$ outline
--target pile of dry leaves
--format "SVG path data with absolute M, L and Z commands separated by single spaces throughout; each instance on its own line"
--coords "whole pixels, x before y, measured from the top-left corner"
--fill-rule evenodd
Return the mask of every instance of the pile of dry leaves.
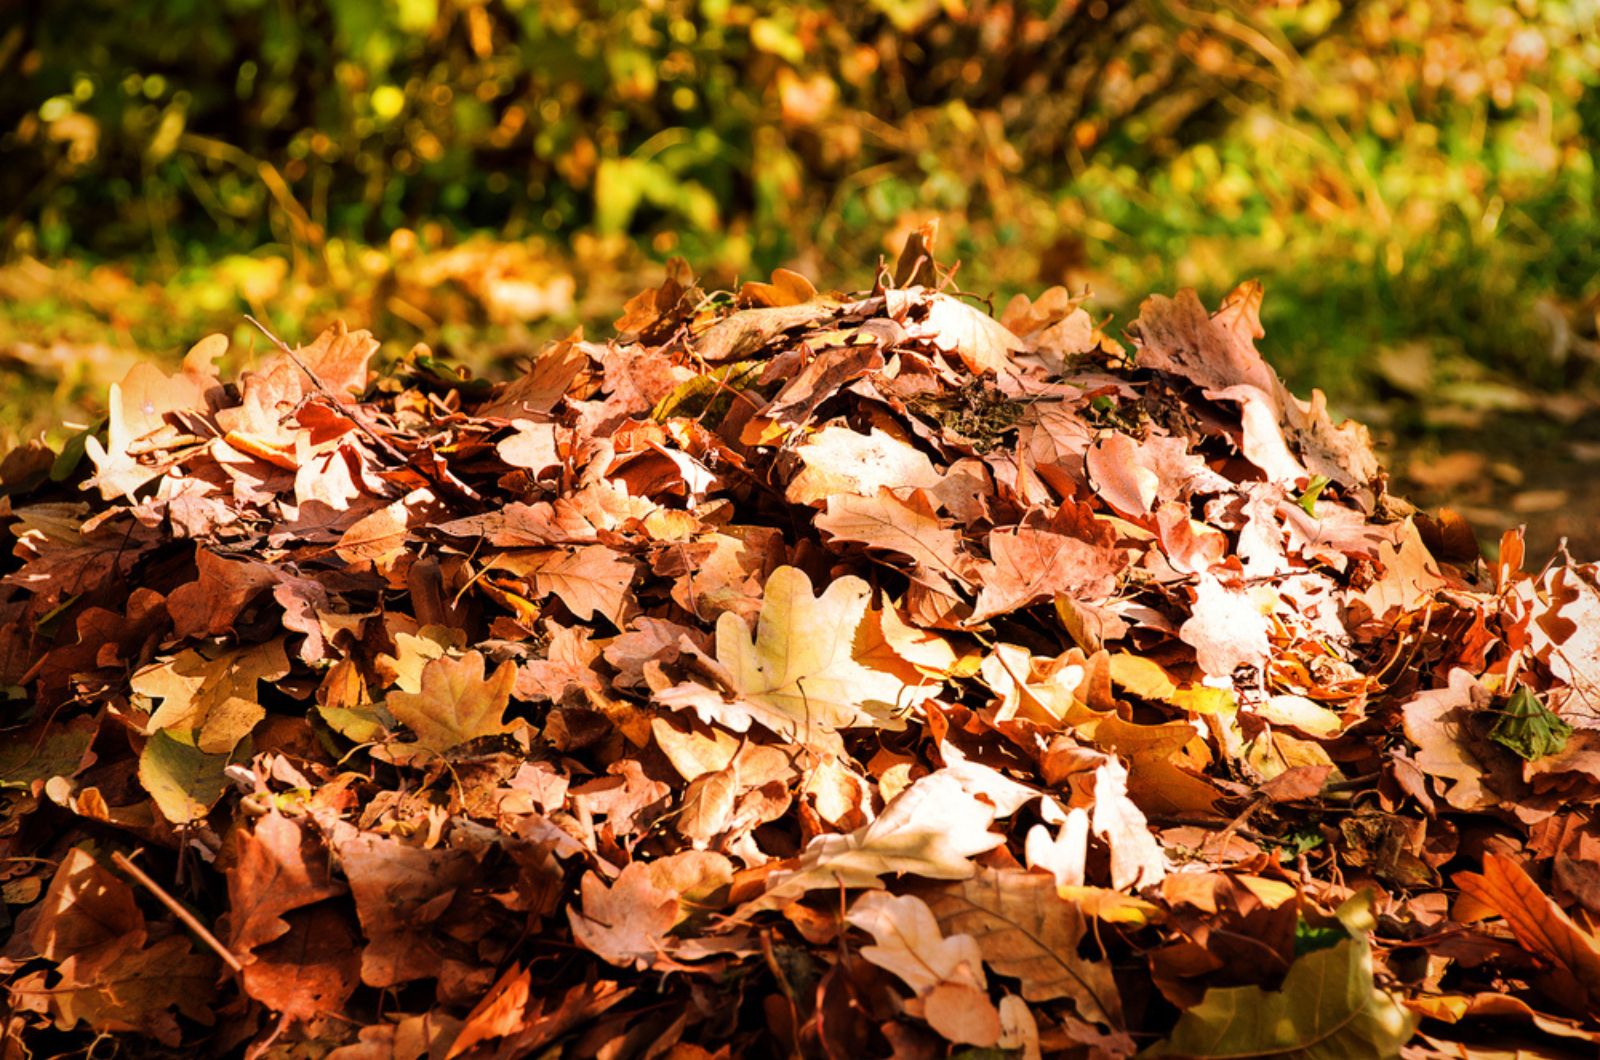
M 0 589 L 0 682 L 9 697 L 0 762 L 7 1057 L 54 1054 L 111 1034 L 135 1054 L 355 1057 L 1058 1056 L 1456 1056 L 1590 1052 L 1600 1043 L 1600 826 L 1600 593 L 1593 564 L 1525 571 L 1515 533 L 1487 565 L 1458 517 L 1421 514 L 1389 496 L 1363 430 L 1289 394 L 1257 352 L 1259 287 L 1245 285 L 1210 314 L 1192 293 L 1147 300 L 1122 345 L 1059 288 L 993 316 L 952 290 L 918 239 L 868 294 L 827 295 L 788 271 L 735 292 L 702 293 L 684 267 L 630 302 L 611 342 L 559 341 L 509 385 L 464 378 L 418 350 L 394 373 L 373 378 L 370 337 L 338 328 L 225 384 L 212 369 L 225 341 L 202 341 L 175 376 L 141 365 L 111 391 L 108 429 L 56 452 L 28 446 L 5 459 L 0 513 L 15 542 Z

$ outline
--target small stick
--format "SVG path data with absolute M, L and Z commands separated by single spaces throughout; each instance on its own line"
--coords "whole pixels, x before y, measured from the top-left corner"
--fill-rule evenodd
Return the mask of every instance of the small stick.
M 117 851 L 111 854 L 113 862 L 136 881 L 146 888 L 204 943 L 211 948 L 236 975 L 242 973 L 243 963 L 206 927 L 152 878 L 121 852 Z
M 316 387 L 340 406 L 346 405 L 333 390 L 324 383 L 320 378 L 287 343 L 249 313 L 243 317 L 257 328 L 267 339 L 273 343 L 300 368 Z M 406 457 L 393 445 L 364 422 L 358 409 L 347 409 L 351 421 L 387 455 L 404 465 L 409 463 Z

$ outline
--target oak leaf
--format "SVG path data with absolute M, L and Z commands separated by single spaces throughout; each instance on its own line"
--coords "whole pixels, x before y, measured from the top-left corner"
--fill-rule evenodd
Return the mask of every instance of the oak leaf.
M 996 815 L 995 806 L 969 793 L 959 779 L 942 770 L 920 778 L 889 802 L 876 820 L 846 835 L 820 834 L 806 846 L 795 869 L 772 874 L 765 894 L 742 907 L 741 914 L 775 907 L 816 888 L 881 887 L 881 876 L 892 872 L 934 879 L 964 879 L 978 870 L 970 858 L 1003 844 L 1005 838 L 988 830 Z
M 784 496 L 792 503 L 813 504 L 834 495 L 847 493 L 865 497 L 875 496 L 881 488 L 904 490 L 916 488 L 933 490 L 943 478 L 925 453 L 876 426 L 864 434 L 846 427 L 829 425 L 809 436 L 795 451 L 804 466 L 789 482 Z
M 170 377 L 154 366 L 143 362 L 135 365 L 120 383 L 110 386 L 107 442 L 103 447 L 95 437 L 86 435 L 83 445 L 97 472 L 93 480 L 106 501 L 124 497 L 132 501 L 136 489 L 163 473 L 160 466 L 141 462 L 129 451 L 135 442 L 163 427 L 167 413 L 183 410 L 205 410 L 209 396 L 219 385 L 212 362 L 227 349 L 227 339 L 213 334 L 195 345 L 185 357 L 181 371 Z
M 862 958 L 897 975 L 917 996 L 907 1009 L 922 1016 L 932 1028 L 950 1041 L 986 1048 L 997 1044 L 1001 1033 L 1000 1016 L 987 993 L 981 954 L 974 939 L 963 934 L 944 937 L 930 909 L 916 896 L 892 897 L 883 892 L 869 892 L 855 902 L 845 919 L 873 936 L 875 943 L 860 949 Z
M 903 499 L 885 487 L 872 497 L 837 495 L 828 497 L 826 513 L 814 519 L 817 527 L 837 539 L 861 543 L 869 548 L 891 552 L 913 560 L 914 575 L 935 590 L 953 596 L 952 582 L 971 585 L 973 561 L 962 549 L 961 534 L 947 527 L 936 515 L 927 493 L 916 489 Z
M 1126 564 L 1121 553 L 1063 534 L 1023 527 L 1012 531 L 993 531 L 987 539 L 993 562 L 985 565 L 979 579 L 982 586 L 970 622 L 975 623 L 1062 595 L 1081 600 L 1103 599 L 1115 588 L 1117 572 Z
M 1263 668 L 1270 653 L 1269 622 L 1250 593 L 1226 587 L 1214 576 L 1203 573 L 1198 576 L 1195 600 L 1190 617 L 1179 630 L 1179 638 L 1195 647 L 1197 663 L 1208 677 L 1227 678 L 1242 664 Z
M 806 574 L 795 567 L 779 567 L 768 580 L 754 640 L 740 617 L 724 612 L 717 624 L 717 659 L 736 698 L 730 702 L 700 684 L 679 685 L 655 694 L 658 703 L 676 709 L 693 707 L 702 719 L 744 733 L 753 721 L 787 738 L 802 737 L 813 729 L 821 734 L 859 725 L 900 730 L 905 724 L 895 713 L 934 695 L 938 685 L 912 686 L 892 674 L 864 666 L 853 657 L 857 630 L 866 616 L 871 591 L 865 582 L 852 576 L 836 580 L 817 598 Z
M 287 675 L 290 668 L 281 637 L 262 644 L 220 652 L 209 657 L 191 648 L 170 660 L 148 666 L 134 674 L 130 683 L 134 692 L 160 702 L 146 724 L 146 731 L 172 730 L 176 734 L 193 734 L 193 743 L 203 754 L 228 754 L 266 714 L 258 695 L 258 681 L 274 681 Z
M 998 321 L 982 311 L 949 295 L 912 287 L 903 292 L 905 296 L 925 300 L 927 314 L 907 328 L 911 336 L 924 339 L 940 349 L 955 354 L 966 368 L 975 375 L 1006 373 L 1015 369 L 1013 354 L 1026 350 L 1026 344 Z
M 582 909 L 568 907 L 568 917 L 575 941 L 611 964 L 643 970 L 662 963 L 670 946 L 667 934 L 677 922 L 679 910 L 678 894 L 659 883 L 647 863 L 635 862 L 626 867 L 610 888 L 593 872 L 587 873 L 582 880 Z

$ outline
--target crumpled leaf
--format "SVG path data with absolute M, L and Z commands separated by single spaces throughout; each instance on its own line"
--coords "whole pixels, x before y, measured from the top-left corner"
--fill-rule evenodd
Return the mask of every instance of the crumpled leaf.
M 1566 746 L 1574 729 L 1548 708 L 1530 688 L 1521 685 L 1499 710 L 1499 716 L 1488 734 L 1488 738 L 1511 750 L 1525 760 L 1534 761 L 1560 753 Z
M 846 835 L 823 834 L 810 841 L 794 869 L 772 874 L 765 894 L 740 908 L 741 915 L 776 907 L 816 888 L 880 887 L 885 873 L 907 874 L 934 879 L 964 879 L 978 870 L 969 858 L 1002 844 L 1005 838 L 988 830 L 995 817 L 994 807 L 968 793 L 959 779 L 944 770 L 920 778 L 894 798 L 874 821 Z

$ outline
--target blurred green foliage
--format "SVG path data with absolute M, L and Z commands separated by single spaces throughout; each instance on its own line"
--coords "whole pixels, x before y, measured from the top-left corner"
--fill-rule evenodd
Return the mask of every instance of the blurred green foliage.
M 1055 283 L 1094 286 L 1099 304 L 1125 315 L 1144 290 L 1188 283 L 1213 297 L 1250 274 L 1267 279 L 1266 321 L 1281 362 L 1296 377 L 1353 393 L 1377 349 L 1420 338 L 1553 383 L 1571 369 L 1570 348 L 1592 331 L 1597 195 L 1593 148 L 1600 131 L 1600 41 L 1594 0 L 855 0 L 650 0 L 84 0 L 29 5 L 0 30 L 1 246 L 11 258 L 132 257 L 191 279 L 226 259 L 243 277 L 222 300 L 234 310 L 266 297 L 255 261 L 290 260 L 290 276 L 336 289 L 365 252 L 415 228 L 430 251 L 482 230 L 538 248 L 557 264 L 637 243 L 657 258 L 678 252 L 731 277 L 793 263 L 822 281 L 856 282 L 915 225 L 938 216 L 965 287 L 1005 294 Z M 421 331 L 444 318 L 431 305 L 397 318 Z

